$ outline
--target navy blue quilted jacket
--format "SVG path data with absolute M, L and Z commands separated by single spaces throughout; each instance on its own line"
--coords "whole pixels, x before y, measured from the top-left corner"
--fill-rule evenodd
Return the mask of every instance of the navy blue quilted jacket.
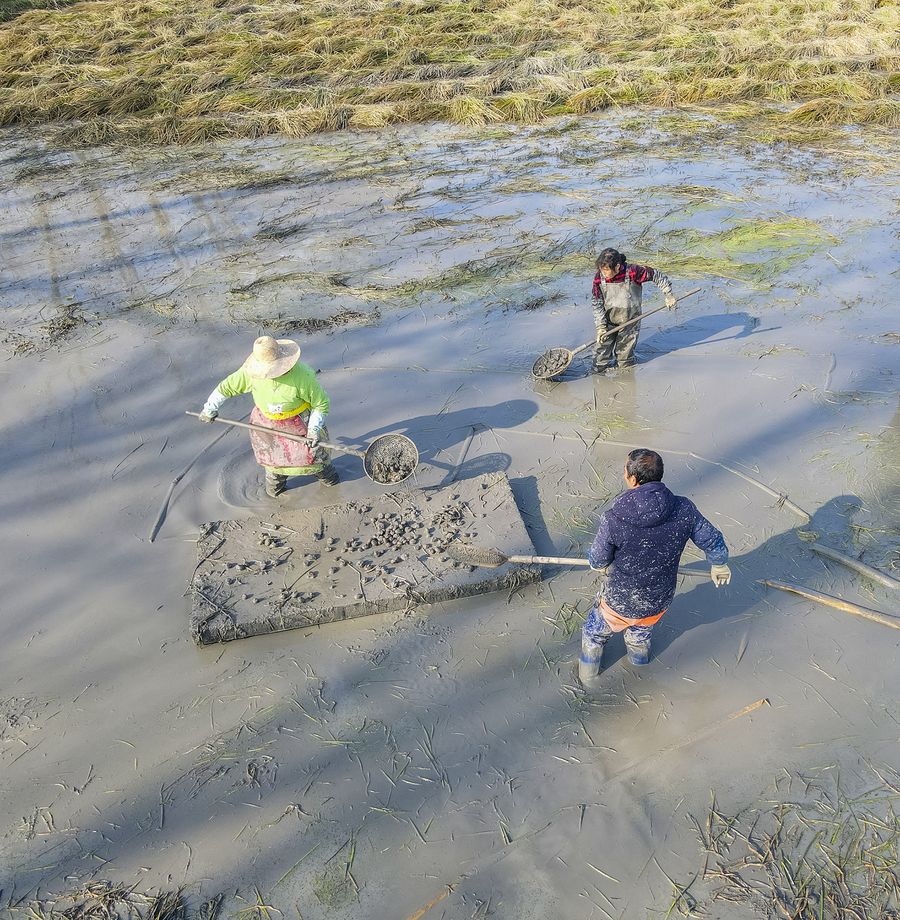
M 587 557 L 595 569 L 610 565 L 609 584 L 604 596 L 610 607 L 622 616 L 636 618 L 651 616 L 668 607 L 674 597 L 680 556 L 689 538 L 706 553 L 707 562 L 723 565 L 728 559 L 728 551 L 722 533 L 710 523 L 687 497 L 674 495 L 662 482 L 650 482 L 629 490 L 618 498 L 610 508 L 601 515 L 599 529 Z

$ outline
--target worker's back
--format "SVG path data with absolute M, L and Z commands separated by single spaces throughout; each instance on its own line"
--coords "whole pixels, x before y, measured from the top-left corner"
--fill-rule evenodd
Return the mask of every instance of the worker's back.
M 648 482 L 626 491 L 601 517 L 599 529 L 588 556 L 593 567 L 609 566 L 609 584 L 604 596 L 610 607 L 623 616 L 636 618 L 650 616 L 666 609 L 674 596 L 680 556 L 688 540 L 692 539 L 712 563 L 727 561 L 727 550 L 721 533 L 701 515 L 691 500 L 675 495 L 661 482 Z

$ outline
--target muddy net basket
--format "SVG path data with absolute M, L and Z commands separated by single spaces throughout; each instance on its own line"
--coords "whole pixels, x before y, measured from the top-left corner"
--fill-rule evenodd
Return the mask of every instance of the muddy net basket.
M 532 367 L 532 375 L 539 379 L 548 379 L 560 374 L 566 370 L 572 361 L 572 352 L 565 348 L 551 348 L 539 357 Z
M 448 547 L 447 552 L 452 558 L 459 562 L 482 567 L 498 568 L 508 561 L 508 556 L 493 548 L 482 548 L 462 543 L 456 543 Z
M 364 464 L 365 472 L 370 479 L 381 484 L 394 484 L 402 482 L 409 478 L 415 470 L 419 461 L 419 453 L 413 441 L 404 435 L 392 434 L 379 437 L 366 450 Z

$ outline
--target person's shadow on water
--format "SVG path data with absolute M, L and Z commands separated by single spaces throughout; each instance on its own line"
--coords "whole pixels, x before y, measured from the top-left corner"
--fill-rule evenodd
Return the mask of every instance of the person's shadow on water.
M 509 469 L 511 461 L 508 455 L 495 449 L 500 445 L 490 436 L 490 428 L 512 428 L 527 422 L 538 412 L 538 404 L 532 400 L 512 399 L 489 406 L 475 406 L 393 421 L 353 437 L 333 437 L 331 443 L 349 446 L 368 446 L 375 439 L 386 434 L 403 434 L 413 440 L 419 452 L 420 463 L 447 473 L 444 481 L 460 466 L 455 478 L 462 479 L 472 478 L 482 472 L 505 471 Z M 355 464 L 340 461 L 339 468 L 342 480 L 351 481 L 364 475 Z M 471 435 L 472 439 L 464 457 L 461 448 Z M 339 460 L 346 455 L 334 451 L 331 460 Z M 495 450 L 486 453 L 486 444 Z
M 707 342 L 716 343 L 745 338 L 760 332 L 772 331 L 780 327 L 771 326 L 764 329 L 759 328 L 759 319 L 743 312 L 698 316 L 676 325 L 658 328 L 648 335 L 643 329 L 635 353 L 636 365 L 624 371 L 613 365 L 607 373 L 610 380 L 624 373 L 633 373 L 633 368 L 648 363 L 655 358 L 676 351 L 692 348 Z M 593 372 L 593 350 L 587 349 L 574 358 L 572 364 L 562 373 L 549 380 L 534 380 L 535 390 L 542 396 L 560 382 L 569 382 L 590 376 Z M 736 330 L 731 335 L 720 336 L 726 330 Z
M 654 358 L 672 352 L 695 347 L 713 339 L 716 343 L 745 338 L 757 333 L 775 330 L 780 327 L 771 326 L 764 329 L 759 328 L 760 319 L 743 312 L 696 316 L 684 322 L 656 329 L 652 334 L 642 337 L 638 344 L 636 352 L 638 363 L 647 363 Z M 737 330 L 728 335 L 720 335 L 727 330 Z
M 444 469 L 454 466 L 457 458 L 452 454 L 452 448 L 463 443 L 474 428 L 477 434 L 492 428 L 513 428 L 525 423 L 535 416 L 539 408 L 535 401 L 527 399 L 512 399 L 490 406 L 476 406 L 418 416 L 389 423 L 360 434 L 357 440 L 367 444 L 380 435 L 391 433 L 399 433 L 410 437 L 416 444 L 422 461 Z M 441 462 L 433 462 L 438 452 L 442 452 Z
M 799 533 L 815 533 L 822 543 L 852 555 L 852 549 L 846 545 L 849 539 L 849 524 L 853 516 L 862 506 L 861 500 L 854 495 L 840 495 L 829 500 L 816 511 L 808 524 L 798 523 L 745 554 L 731 556 L 732 581 L 728 587 L 716 588 L 710 579 L 683 578 L 668 612 L 653 631 L 651 664 L 668 650 L 681 636 L 701 627 L 736 618 L 756 608 L 768 610 L 771 616 L 771 608 L 760 608 L 760 602 L 768 591 L 770 600 L 777 602 L 771 595 L 781 593 L 760 583 L 765 579 L 790 582 L 813 587 L 822 574 L 821 559 L 814 555 Z M 604 670 L 625 655 L 623 636 L 618 634 L 607 643 L 604 658 Z M 701 569 L 709 565 L 691 561 L 690 568 Z M 702 560 L 704 555 L 693 547 Z M 709 657 L 701 652 L 697 653 L 702 658 Z

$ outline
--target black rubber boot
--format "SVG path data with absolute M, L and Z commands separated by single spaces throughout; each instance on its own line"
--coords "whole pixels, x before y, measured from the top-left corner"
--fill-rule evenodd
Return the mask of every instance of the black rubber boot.
M 265 493 L 271 498 L 277 498 L 280 494 L 284 492 L 286 488 L 287 476 L 271 472 L 267 470 L 265 477 Z
M 340 481 L 339 475 L 331 463 L 329 462 L 323 466 L 321 470 L 316 475 L 319 480 L 323 485 L 331 487 L 337 485 Z

